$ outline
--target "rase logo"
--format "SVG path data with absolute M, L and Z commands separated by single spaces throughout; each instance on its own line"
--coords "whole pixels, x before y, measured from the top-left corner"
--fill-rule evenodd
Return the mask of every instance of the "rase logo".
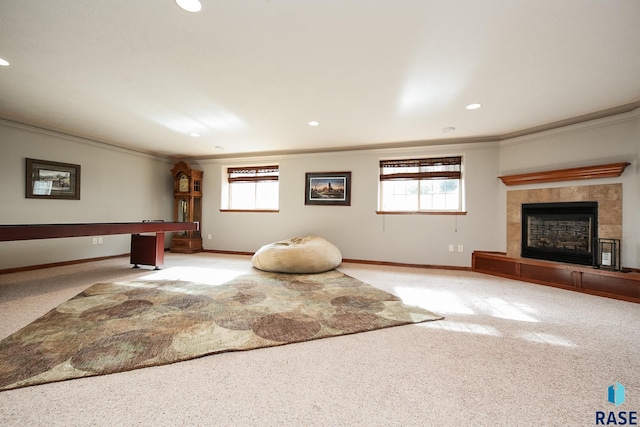
M 620 412 L 610 411 L 606 412 L 602 411 L 596 411 L 596 425 L 638 425 L 638 416 L 637 411 L 618 411 Z M 626 390 L 624 386 L 618 382 L 615 383 L 607 388 L 607 399 L 609 403 L 613 404 L 616 408 L 624 403 L 626 398 Z
M 608 387 L 608 401 L 613 404 L 617 407 L 622 404 L 625 400 L 625 393 L 626 391 L 624 386 L 617 382 L 615 384 Z

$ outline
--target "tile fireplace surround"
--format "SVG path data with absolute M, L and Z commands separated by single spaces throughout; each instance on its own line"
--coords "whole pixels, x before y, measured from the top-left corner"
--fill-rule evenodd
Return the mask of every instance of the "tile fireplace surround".
M 581 201 L 598 201 L 598 237 L 605 238 L 621 239 L 622 235 L 622 184 L 608 184 L 604 185 L 577 186 L 523 190 L 507 191 L 507 256 L 515 258 L 520 257 L 521 245 L 521 204 L 526 203 L 572 202 Z
M 598 237 L 620 239 L 622 235 L 622 184 L 579 186 L 511 191 L 507 191 L 507 253 L 479 251 L 474 251 L 472 255 L 472 270 L 483 273 L 595 295 L 623 300 L 640 304 L 640 271 L 611 271 L 573 264 L 520 257 L 521 235 L 521 204 L 526 203 L 541 203 L 591 201 L 598 201 Z

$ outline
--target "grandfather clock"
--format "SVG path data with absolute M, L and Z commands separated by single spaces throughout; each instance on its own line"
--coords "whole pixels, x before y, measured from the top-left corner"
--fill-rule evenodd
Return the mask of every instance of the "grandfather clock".
M 171 171 L 174 178 L 174 222 L 197 222 L 201 223 L 202 213 L 202 180 L 203 172 L 191 169 L 187 163 L 181 161 L 176 164 Z M 170 251 L 180 253 L 193 253 L 203 251 L 202 239 L 200 230 L 197 231 L 190 231 L 174 232 L 171 242 Z

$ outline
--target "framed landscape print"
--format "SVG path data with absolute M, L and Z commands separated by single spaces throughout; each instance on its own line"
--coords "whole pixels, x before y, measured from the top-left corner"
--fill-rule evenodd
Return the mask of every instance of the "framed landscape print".
M 26 198 L 59 199 L 80 200 L 80 165 L 26 158 Z
M 305 205 L 327 205 L 350 206 L 351 196 L 351 172 L 325 172 L 321 173 L 306 173 L 305 194 Z

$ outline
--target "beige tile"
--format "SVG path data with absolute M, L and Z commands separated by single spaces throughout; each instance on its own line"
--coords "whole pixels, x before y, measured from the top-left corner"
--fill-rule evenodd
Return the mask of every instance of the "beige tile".
M 606 185 L 600 185 L 590 186 L 589 191 L 589 195 L 592 200 L 622 200 L 622 184 L 610 184 Z
M 511 208 L 507 210 L 507 223 L 518 223 L 518 225 L 521 221 L 521 206 L 519 203 L 517 206 L 509 207 Z
M 521 233 L 521 204 L 526 203 L 567 202 L 574 201 L 597 201 L 599 205 L 599 236 L 609 238 L 620 238 L 622 234 L 622 184 L 606 184 L 604 185 L 570 186 L 553 188 L 546 188 L 527 190 L 513 190 L 507 192 L 507 255 L 514 257 L 520 257 Z
M 598 237 L 603 238 L 621 239 L 622 235 L 622 225 L 599 225 L 598 230 Z
M 622 205 L 621 200 L 617 200 L 611 201 L 606 200 L 604 201 L 598 201 L 598 223 L 602 225 L 622 225 Z
M 520 257 L 520 243 L 519 238 L 517 242 L 509 241 L 507 245 L 507 256 L 512 257 Z
M 564 187 L 558 188 L 559 192 L 559 201 L 585 201 L 590 200 L 590 193 L 589 186 L 572 186 L 570 187 Z
M 520 244 L 521 236 L 521 227 L 520 222 L 516 222 L 518 223 L 511 223 L 507 225 L 507 241 L 510 242 L 517 242 L 518 246 Z
M 561 201 L 563 201 L 562 196 L 563 189 L 564 188 L 561 187 L 557 188 L 551 188 L 548 196 L 550 200 L 546 200 L 546 202 Z
M 526 202 L 527 196 L 527 191 L 522 190 L 519 190 L 515 191 L 508 191 L 507 194 L 507 205 L 521 205 L 521 204 Z
M 553 193 L 554 189 L 548 188 L 544 188 L 546 189 L 533 190 L 532 198 L 531 202 L 536 203 L 545 203 L 550 202 L 554 200 Z

